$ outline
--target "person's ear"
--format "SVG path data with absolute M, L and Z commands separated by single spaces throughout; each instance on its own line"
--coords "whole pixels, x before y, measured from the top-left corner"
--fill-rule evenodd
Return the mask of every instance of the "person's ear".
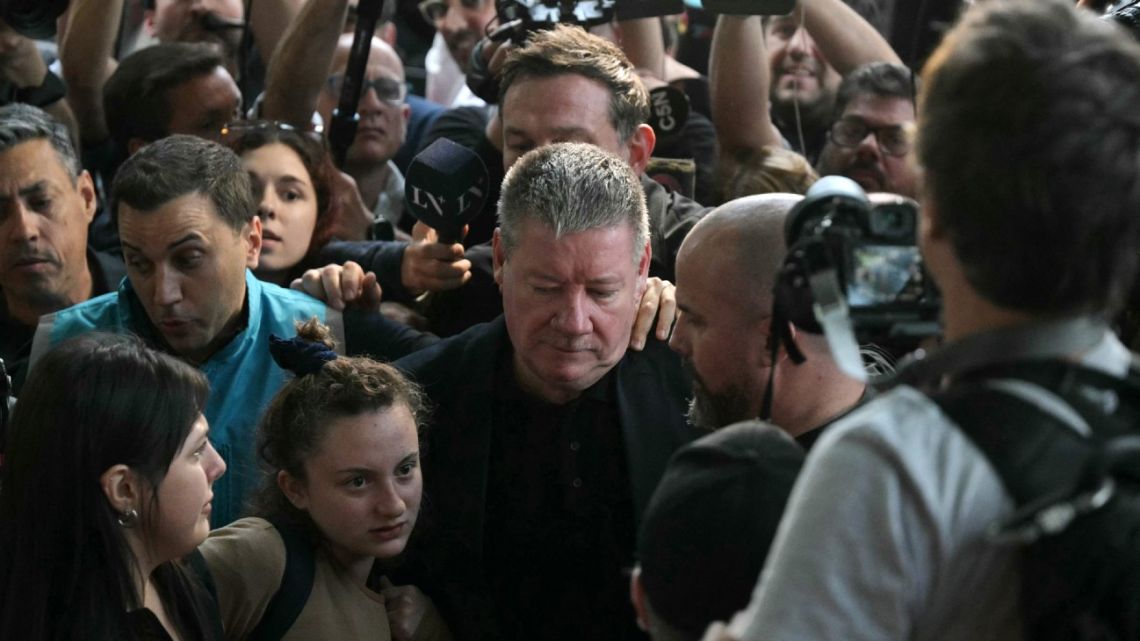
M 143 13 L 143 24 L 149 37 L 154 38 L 155 36 L 155 16 L 156 12 L 155 9 L 146 9 Z
M 305 483 L 294 477 L 286 471 L 282 470 L 278 472 L 276 479 L 278 487 L 293 506 L 300 510 L 307 511 L 309 508 L 309 499 Z
M 629 157 L 629 164 L 639 176 L 643 173 L 649 161 L 655 146 L 656 138 L 654 130 L 647 124 L 641 124 L 627 142 Z
M 503 282 L 503 270 L 506 259 L 505 254 L 505 248 L 500 229 L 496 228 L 493 233 L 492 243 L 493 253 L 493 275 L 496 283 L 501 289 Z
M 137 518 L 143 501 L 143 494 L 140 480 L 131 468 L 124 464 L 116 464 L 104 471 L 100 478 L 100 486 L 112 509 L 124 519 L 133 513 L 133 518 Z
M 634 567 L 630 579 L 630 597 L 634 608 L 637 625 L 642 631 L 649 632 L 650 628 L 646 595 L 640 578 L 641 572 L 640 565 Z
M 648 238 L 638 264 L 637 283 L 638 301 L 644 296 L 646 288 L 649 268 L 651 263 L 652 255 L 651 243 Z
M 259 216 L 254 216 L 248 224 L 242 230 L 243 241 L 247 243 L 246 254 L 246 260 L 247 266 L 251 269 L 256 269 L 259 263 L 260 250 L 262 246 L 262 230 L 261 221 Z
M 92 177 L 88 171 L 83 170 L 78 177 L 76 183 L 77 191 L 84 203 L 84 212 L 85 220 L 89 225 L 95 217 L 98 207 L 96 190 L 94 186 Z

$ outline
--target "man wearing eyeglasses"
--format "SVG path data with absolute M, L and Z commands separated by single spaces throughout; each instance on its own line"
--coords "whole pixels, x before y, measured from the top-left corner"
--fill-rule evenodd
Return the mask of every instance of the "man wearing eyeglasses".
M 827 138 L 817 164 L 821 175 L 842 175 L 854 179 L 866 192 L 888 192 L 916 198 L 916 172 L 912 154 L 915 113 L 913 97 L 912 74 L 905 66 L 881 62 L 864 65 L 845 77 L 839 88 L 836 103 L 836 117 L 828 131 Z
M 496 15 L 494 2 L 490 0 L 422 0 L 418 7 L 426 22 L 434 26 L 437 32 L 424 63 L 428 72 L 426 92 L 427 99 L 447 106 L 482 105 L 483 101 L 472 94 L 465 82 L 471 51 L 484 34 L 486 27 Z

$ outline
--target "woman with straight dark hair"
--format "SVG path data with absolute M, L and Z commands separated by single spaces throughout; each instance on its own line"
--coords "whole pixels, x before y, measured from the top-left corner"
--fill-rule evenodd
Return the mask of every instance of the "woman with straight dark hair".
M 205 377 L 189 365 L 148 348 L 135 338 L 92 333 L 65 342 L 47 354 L 30 374 L 11 419 L 0 482 L 0 639 L 27 641 L 85 639 L 216 639 L 219 631 L 216 606 L 198 581 L 176 560 L 194 551 L 208 533 L 212 483 L 225 471 L 225 464 L 207 440 L 208 427 L 202 413 L 209 389 Z

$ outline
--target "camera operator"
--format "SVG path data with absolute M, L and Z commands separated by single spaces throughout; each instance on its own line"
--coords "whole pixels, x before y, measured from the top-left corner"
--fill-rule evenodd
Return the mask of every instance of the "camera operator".
M 680 312 L 669 346 L 681 355 L 694 383 L 688 418 L 696 427 L 715 429 L 760 416 L 769 379 L 775 369 L 771 415 L 769 419 L 808 448 L 818 435 L 818 428 L 853 406 L 864 396 L 865 384 L 843 373 L 830 355 L 825 337 L 789 325 L 789 333 L 805 359 L 797 364 L 782 347 L 772 360 L 773 290 L 787 251 L 784 238 L 785 218 L 802 197 L 790 194 L 762 194 L 731 201 L 712 211 L 695 226 L 682 245 L 677 261 L 677 301 Z
M 927 63 L 919 119 L 919 158 L 925 170 L 920 248 L 944 299 L 945 348 L 900 370 L 898 385 L 832 425 L 807 460 L 750 606 L 726 630 L 708 631 L 706 639 L 1020 639 L 1032 636 L 1023 622 L 1038 614 L 1024 601 L 1021 547 L 1000 544 L 987 531 L 1014 516 L 1015 503 L 992 464 L 959 424 L 940 409 L 942 395 L 969 386 L 981 368 L 1051 359 L 1073 369 L 1079 364 L 1110 381 L 1123 380 L 1131 358 L 1104 321 L 1117 309 L 1136 272 L 1140 199 L 1135 180 L 1140 168 L 1140 121 L 1134 107 L 1140 97 L 1140 48 L 1126 34 L 1061 0 L 1012 0 L 981 3 L 970 8 Z M 1037 422 L 1002 420 L 1021 397 L 1047 419 L 1074 410 L 1051 389 L 1014 378 L 1001 381 L 1011 393 L 983 409 L 995 434 L 1038 431 Z M 1100 553 L 1096 543 L 1088 543 L 1083 555 Z

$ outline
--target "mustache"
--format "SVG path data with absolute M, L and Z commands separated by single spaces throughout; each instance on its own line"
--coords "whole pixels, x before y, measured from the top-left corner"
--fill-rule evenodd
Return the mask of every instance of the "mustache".
M 6 260 L 7 264 L 12 265 L 34 262 L 47 262 L 58 266 L 60 263 L 58 256 L 53 252 L 45 250 L 38 251 L 31 248 L 18 249 L 7 255 Z

